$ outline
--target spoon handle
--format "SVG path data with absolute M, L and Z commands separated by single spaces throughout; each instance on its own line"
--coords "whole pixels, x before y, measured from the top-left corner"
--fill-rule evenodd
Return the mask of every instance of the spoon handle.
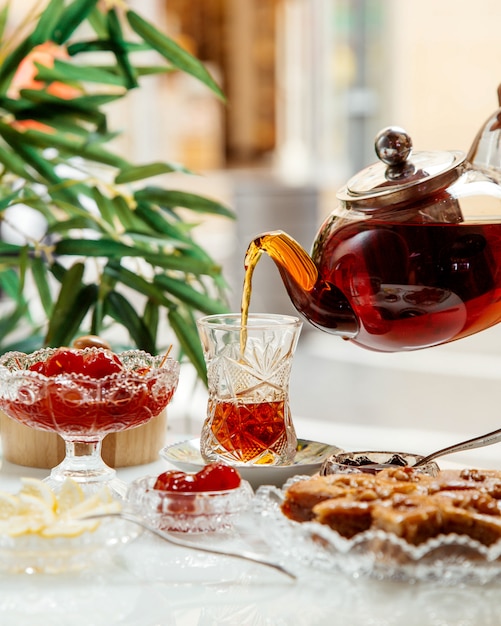
M 463 442 L 446 447 L 432 453 L 424 457 L 414 464 L 414 467 L 421 466 L 439 457 L 458 452 L 491 445 L 501 441 L 501 429 L 497 429 L 489 433 L 466 440 Z
M 296 581 L 297 576 L 280 564 L 273 561 L 264 555 L 255 553 L 247 550 L 231 551 L 196 544 L 171 535 L 152 526 L 142 519 L 130 514 L 126 512 L 109 513 L 86 516 L 81 519 L 99 519 L 113 517 L 119 518 L 134 523 L 167 542 L 177 546 L 196 550 L 202 552 L 224 556 L 248 561 L 271 568 L 285 575 L 291 579 Z

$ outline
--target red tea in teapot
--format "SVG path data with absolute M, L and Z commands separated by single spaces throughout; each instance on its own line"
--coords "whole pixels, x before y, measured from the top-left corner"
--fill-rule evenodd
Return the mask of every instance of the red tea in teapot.
M 276 263 L 294 307 L 313 325 L 325 331 L 339 335 L 369 349 L 387 352 L 416 349 L 440 344 L 468 336 L 501 321 L 501 224 L 430 223 L 417 220 L 401 221 L 357 221 L 340 226 L 336 219 L 331 217 L 323 226 L 320 244 L 314 247 L 311 259 L 293 239 L 279 231 L 262 235 L 250 244 L 246 257 L 246 275 L 242 300 L 242 318 L 248 312 L 252 274 L 262 252 L 266 252 Z

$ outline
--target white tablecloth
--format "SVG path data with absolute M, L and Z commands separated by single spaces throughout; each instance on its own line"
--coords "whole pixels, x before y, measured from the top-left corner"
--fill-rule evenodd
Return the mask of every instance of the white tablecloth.
M 406 584 L 351 577 L 333 572 L 328 574 L 299 569 L 299 580 L 295 582 L 270 569 L 237 560 L 170 546 L 145 534 L 98 567 L 70 575 L 0 575 L 0 626 L 76 626 L 120 625 L 129 626 L 317 626 L 338 624 L 344 626 L 497 626 L 501 623 L 501 589 L 499 585 L 477 586 L 464 585 L 451 587 L 433 583 Z M 406 451 L 426 452 L 454 441 L 454 435 L 432 436 L 426 432 L 367 428 L 296 420 L 297 430 L 301 437 L 326 441 L 347 449 L 396 449 Z M 0 489 L 18 491 L 20 475 L 44 476 L 47 472 L 15 466 L 3 461 L 0 471 Z M 150 465 L 119 470 L 120 477 L 127 481 L 141 475 L 159 473 L 167 467 L 163 460 Z M 467 452 L 466 464 L 494 467 L 496 462 L 493 449 Z

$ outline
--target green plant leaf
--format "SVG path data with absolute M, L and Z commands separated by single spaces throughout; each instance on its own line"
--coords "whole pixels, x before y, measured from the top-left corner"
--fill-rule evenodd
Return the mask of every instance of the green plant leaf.
M 192 287 L 184 280 L 178 280 L 163 274 L 155 276 L 154 283 L 190 307 L 207 314 L 218 314 L 228 312 L 227 307 L 223 303 L 208 296 L 196 290 Z
M 56 260 L 48 267 L 50 272 L 58 282 L 62 283 L 67 270 L 63 265 Z
M 16 257 L 20 255 L 22 251 L 23 246 L 17 244 L 13 244 L 0 240 L 0 255 L 5 256 L 11 255 Z
M 58 345 L 69 345 L 73 340 L 81 331 L 82 324 L 87 314 L 95 304 L 98 294 L 98 286 L 94 284 L 90 284 L 85 286 L 79 291 L 75 300 L 75 304 L 70 314 L 68 322 L 65 328 L 61 328 L 59 335 L 56 339 Z
M 220 267 L 210 262 L 195 259 L 178 254 L 154 253 L 143 248 L 133 247 L 118 241 L 104 238 L 98 239 L 81 238 L 63 239 L 56 243 L 54 253 L 59 256 L 104 257 L 111 259 L 119 259 L 130 257 L 142 258 L 153 266 L 190 273 L 197 275 L 214 275 L 220 272 Z
M 105 52 L 113 52 L 113 45 L 106 37 L 104 38 L 76 42 L 72 43 L 67 46 L 67 51 L 70 56 L 75 56 L 82 53 Z M 128 52 L 135 52 L 150 51 L 151 47 L 144 43 L 124 42 L 124 46 Z
M 51 163 L 44 157 L 26 141 L 26 134 L 20 133 L 12 129 L 4 123 L 0 122 L 0 133 L 8 144 L 49 183 L 49 193 L 55 197 L 60 197 L 72 203 L 79 205 L 79 200 L 77 195 L 73 189 L 59 177 Z
M 71 81 L 97 83 L 104 85 L 125 86 L 125 80 L 115 72 L 103 67 L 100 68 L 70 63 L 59 60 L 55 60 L 54 67 L 51 68 L 43 65 L 36 64 L 37 70 L 37 80 L 49 82 L 52 81 L 58 81 L 62 82 Z
M 53 223 L 47 230 L 47 234 L 58 234 L 56 233 L 66 234 L 72 230 L 76 229 L 80 230 L 85 229 L 95 230 L 99 231 L 98 222 L 90 217 L 80 216 L 65 220 L 60 220 Z
M 104 257 L 121 259 L 123 257 L 142 257 L 145 251 L 125 245 L 117 241 L 104 238 L 98 239 L 80 238 L 76 239 L 63 239 L 56 243 L 54 253 L 59 256 L 70 255 L 74 256 L 95 257 Z
M 104 274 L 113 280 L 119 282 L 159 304 L 168 308 L 172 307 L 172 302 L 167 298 L 159 287 L 133 272 L 124 268 L 115 262 L 109 262 L 104 269 Z
M 5 337 L 18 329 L 20 324 L 26 316 L 28 311 L 27 303 L 23 303 L 15 308 L 11 313 L 7 314 L 4 313 L 0 319 L 0 336 L 2 339 L 1 343 L 4 344 Z
M 10 2 L 11 1 L 7 0 L 4 4 L 0 10 L 0 40 L 2 40 L 4 36 L 10 8 Z
M 19 255 L 3 256 L 0 255 L 0 273 L 7 268 L 13 268 L 17 270 L 19 267 Z
M 20 297 L 24 298 L 23 294 L 25 285 L 27 271 L 29 263 L 29 255 L 30 249 L 28 245 L 21 246 L 20 252 L 18 256 L 19 284 Z
M 115 211 L 113 203 L 110 198 L 102 193 L 97 187 L 93 186 L 91 189 L 91 197 L 95 202 L 104 221 L 111 226 L 115 226 Z
M 108 30 L 113 47 L 113 51 L 115 55 L 118 67 L 120 68 L 125 80 L 125 85 L 128 90 L 131 89 L 136 88 L 138 85 L 136 74 L 128 56 L 128 52 L 124 44 L 125 44 L 119 20 L 115 9 L 111 8 L 108 12 L 107 19 Z
M 190 249 L 190 243 L 176 239 L 171 239 L 153 231 L 146 223 L 140 232 L 134 231 L 125 231 L 123 235 L 125 238 L 129 239 L 135 244 L 137 243 L 143 250 L 148 251 L 163 250 L 161 251 L 168 250 L 169 251 L 163 254 L 171 254 L 171 248 L 180 251 Z
M 166 220 L 164 214 L 156 207 L 146 202 L 141 201 L 136 205 L 135 214 L 155 232 L 164 235 L 170 239 L 176 239 L 187 243 L 191 246 L 194 245 L 188 234 L 190 230 L 190 226 L 182 222 L 173 223 Z
M 178 308 L 174 308 L 168 311 L 168 319 L 171 326 L 179 341 L 180 345 L 194 366 L 199 377 L 207 386 L 207 372 L 203 352 L 196 325 L 192 317 L 187 314 L 183 315 Z
M 135 68 L 137 75 L 141 77 L 146 76 L 157 74 L 167 74 L 174 73 L 176 70 L 173 68 L 168 66 L 164 66 L 136 65 Z
M 98 37 L 103 39 L 106 38 L 107 34 L 106 18 L 104 13 L 97 7 L 94 7 L 88 15 L 88 21 L 91 26 Z
M 21 187 L 8 194 L 0 198 L 0 212 L 3 212 L 7 208 L 16 204 L 15 200 L 16 201 L 22 193 L 23 189 Z M 1 245 L 1 239 L 0 241 L 0 247 Z
M 128 299 L 116 291 L 112 291 L 107 296 L 105 300 L 105 312 L 125 327 L 128 331 L 134 343 L 137 347 L 155 355 L 156 348 L 155 342 L 147 326 L 139 316 L 134 308 L 130 303 Z
M 12 298 L 12 302 L 14 306 L 13 310 L 4 309 L 1 319 L 3 329 L 0 333 L 3 343 L 3 333 L 7 334 L 12 331 L 16 332 L 20 329 L 15 326 L 11 326 L 15 321 L 19 322 L 19 328 L 23 325 L 32 328 L 33 324 L 28 302 L 21 291 L 18 291 L 15 298 Z
M 2 268 L 0 272 L 0 287 L 4 293 L 16 302 L 20 302 L 19 298 L 20 292 L 20 282 L 18 272 L 11 269 L 7 269 Z
M 31 37 L 27 37 L 6 57 L 0 67 L 0 93 L 5 95 L 11 80 L 15 73 L 20 63 L 31 50 L 35 46 L 42 41 L 37 41 Z
M 40 14 L 40 17 L 32 36 L 36 41 L 42 42 L 50 40 L 53 40 L 53 31 L 61 18 L 64 8 L 64 0 L 51 0 Z
M 135 212 L 131 210 L 131 208 L 124 197 L 118 194 L 111 199 L 111 201 L 117 218 L 125 229 L 133 231 L 141 231 L 142 221 L 137 216 Z
M 91 121 L 105 117 L 98 108 L 123 97 L 123 93 L 103 93 L 77 96 L 70 99 L 61 98 L 50 93 L 43 89 L 22 89 L 20 93 L 22 99 L 16 100 L 3 99 L 4 106 L 9 108 L 18 118 L 29 119 L 33 118 L 37 119 L 41 115 L 49 119 L 51 110 L 54 115 L 72 115 L 73 117 Z M 34 64 L 40 71 L 44 72 L 43 67 L 39 63 Z
M 76 29 L 85 19 L 96 5 L 99 0 L 74 0 L 66 9 L 52 32 L 52 40 L 56 43 L 61 44 L 67 41 Z
M 220 99 L 224 101 L 224 95 L 221 89 L 217 84 L 201 62 L 183 49 L 171 39 L 167 37 L 151 24 L 133 11 L 129 10 L 126 15 L 132 29 L 145 41 L 154 49 L 181 71 L 193 76 L 212 90 Z
M 115 178 L 115 184 L 121 184 L 128 183 L 159 175 L 175 172 L 192 173 L 191 171 L 177 164 L 158 162 L 148 164 L 139 166 L 130 166 L 123 168 Z
M 3 164 L 7 171 L 10 171 L 20 177 L 33 182 L 36 182 L 37 180 L 26 166 L 26 162 L 14 151 L 6 149 L 4 146 L 0 145 L 0 162 Z
M 93 307 L 91 322 L 90 333 L 97 336 L 100 336 L 103 328 L 103 321 L 105 315 L 103 301 L 99 295 Z
M 147 201 L 156 203 L 163 207 L 172 208 L 179 207 L 188 208 L 196 212 L 213 214 L 231 218 L 235 218 L 234 212 L 219 202 L 197 194 L 151 186 L 149 186 L 135 192 L 134 197 L 138 202 Z
M 61 111 L 57 111 L 57 107 L 45 106 L 40 107 L 36 107 L 36 112 L 32 111 L 31 116 L 29 111 L 25 111 L 17 118 L 20 120 L 36 118 L 38 122 L 40 122 L 50 127 L 47 132 L 51 133 L 55 131 L 68 136 L 74 135 L 73 140 L 78 142 L 79 137 L 83 139 L 88 143 L 92 143 L 99 144 L 108 142 L 116 136 L 116 133 L 108 133 L 105 126 L 107 121 L 105 116 L 98 113 L 94 115 L 90 113 L 72 115 L 68 110 Z M 53 161 L 62 161 L 65 157 L 59 153 L 53 155 Z M 94 124 L 95 128 L 89 128 L 90 124 Z
M 46 345 L 55 347 L 59 346 L 70 345 L 72 341 L 77 334 L 85 317 L 92 306 L 95 304 L 98 292 L 98 287 L 94 284 L 84 285 L 81 289 L 76 290 L 73 301 L 67 312 L 67 316 L 62 324 L 57 328 L 52 328 L 52 333 L 48 334 L 46 338 Z M 54 312 L 58 306 L 56 305 Z
M 90 94 L 79 96 L 70 100 L 66 101 L 71 108 L 77 108 L 82 112 L 89 109 L 96 109 L 101 106 L 111 103 L 123 97 L 123 94 L 119 93 L 98 93 L 96 94 Z M 60 101 L 61 105 L 64 101 Z
M 144 323 L 148 329 L 151 336 L 154 340 L 158 335 L 158 331 L 160 316 L 159 308 L 158 304 L 150 299 L 148 299 L 145 306 L 143 314 L 142 319 Z M 158 347 L 155 343 L 155 354 L 158 350 Z
M 52 196 L 48 202 L 45 197 L 41 198 L 31 198 L 23 199 L 24 203 L 36 209 L 45 217 L 48 224 L 48 228 L 50 229 L 65 221 L 63 216 L 68 216 L 69 219 L 78 218 L 87 216 L 90 219 L 98 220 L 98 216 L 92 214 L 86 213 L 83 207 Z M 81 187 L 75 182 L 75 188 L 81 193 Z M 67 184 L 71 184 L 71 181 L 67 181 Z
M 4 344 L 2 340 L 1 348 L 1 352 L 4 353 L 11 351 L 17 351 L 22 352 L 28 354 L 42 347 L 43 343 L 43 337 L 39 333 L 32 332 L 28 337 L 12 341 L 9 343 L 5 343 Z
M 77 295 L 83 289 L 82 281 L 84 270 L 84 264 L 80 262 L 74 265 L 64 272 L 61 282 L 61 288 L 50 319 L 45 341 L 46 345 L 51 346 L 61 345 L 60 338 L 67 335 L 67 328 L 72 325 L 72 320 L 69 319 L 74 312 Z
M 40 257 L 35 257 L 31 263 L 31 269 L 36 287 L 43 307 L 46 318 L 50 318 L 53 307 L 53 301 L 51 291 L 48 280 L 48 275 L 46 262 Z
M 168 270 L 197 275 L 215 276 L 220 273 L 221 267 L 211 261 L 201 260 L 182 254 L 170 254 L 160 253 L 156 254 L 147 252 L 143 252 L 143 256 L 145 260 L 152 265 Z
M 45 148 L 50 147 L 56 147 L 63 153 L 73 156 L 78 156 L 82 158 L 117 167 L 121 167 L 126 162 L 121 157 L 111 152 L 104 149 L 97 145 L 71 139 L 60 133 L 51 133 L 49 134 L 34 130 L 29 130 L 24 133 L 25 140 L 34 145 Z

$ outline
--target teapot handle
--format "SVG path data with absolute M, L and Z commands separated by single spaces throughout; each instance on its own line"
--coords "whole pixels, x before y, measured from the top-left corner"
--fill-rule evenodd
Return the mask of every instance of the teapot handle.
M 497 87 L 498 109 L 486 121 L 477 134 L 467 155 L 466 160 L 477 168 L 497 171 L 501 177 L 501 109 L 501 84 Z

